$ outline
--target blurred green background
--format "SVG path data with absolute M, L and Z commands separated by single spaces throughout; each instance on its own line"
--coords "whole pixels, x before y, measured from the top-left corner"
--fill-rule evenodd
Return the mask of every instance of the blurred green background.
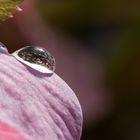
M 8 46 L 11 52 L 23 46 L 31 44 L 39 45 L 40 44 L 47 45 L 49 50 L 57 57 L 57 73 L 65 80 L 66 80 L 76 93 L 79 99 L 83 109 L 84 121 L 83 132 L 81 140 L 140 140 L 140 1 L 136 0 L 130 1 L 124 0 L 113 1 L 109 0 L 43 0 L 30 0 L 32 1 L 23 3 L 23 13 L 17 13 L 14 19 L 11 19 L 0 25 L 0 40 Z M 44 38 L 40 41 L 37 41 L 40 35 Z

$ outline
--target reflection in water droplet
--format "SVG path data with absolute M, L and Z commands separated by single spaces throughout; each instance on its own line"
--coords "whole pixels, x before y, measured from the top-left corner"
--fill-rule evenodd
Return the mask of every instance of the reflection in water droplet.
M 55 60 L 53 56 L 47 51 L 43 48 L 37 47 L 33 47 L 29 46 L 24 48 L 23 48 L 19 50 L 18 50 L 12 54 L 16 59 L 32 68 L 40 72 L 45 73 L 50 73 L 50 74 L 54 72 L 55 70 Z
M 6 46 L 0 42 L 0 53 L 3 53 L 8 54 L 8 51 Z

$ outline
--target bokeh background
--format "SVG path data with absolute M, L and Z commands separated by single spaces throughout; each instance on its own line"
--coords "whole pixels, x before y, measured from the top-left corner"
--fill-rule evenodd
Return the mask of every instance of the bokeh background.
M 19 12 L 15 13 L 15 18 L 7 20 L 8 21 L 0 23 L 0 42 L 3 42 L 8 48 L 10 53 L 22 47 L 29 45 L 35 45 L 45 47 L 55 56 L 57 63 L 56 73 L 62 77 L 72 88 L 75 92 L 82 106 L 84 118 L 83 132 L 81 140 L 140 140 L 140 0 L 119 0 L 115 1 L 107 0 L 25 0 L 22 4 L 23 12 Z

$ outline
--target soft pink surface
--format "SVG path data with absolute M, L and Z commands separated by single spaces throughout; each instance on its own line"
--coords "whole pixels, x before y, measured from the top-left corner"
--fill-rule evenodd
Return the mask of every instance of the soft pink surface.
M 28 139 L 23 136 L 25 134 L 21 134 L 17 129 L 16 131 L 15 127 L 6 122 L 2 121 L 0 121 L 0 140 L 30 140 Z
M 3 54 L 0 54 L 0 96 L 0 118 L 3 118 L 9 122 L 13 123 L 17 129 L 29 136 L 31 140 L 79 140 L 81 135 L 82 125 L 82 113 L 80 105 L 74 93 L 64 81 L 55 74 L 52 75 L 42 74 L 24 65 L 15 59 L 14 57 Z

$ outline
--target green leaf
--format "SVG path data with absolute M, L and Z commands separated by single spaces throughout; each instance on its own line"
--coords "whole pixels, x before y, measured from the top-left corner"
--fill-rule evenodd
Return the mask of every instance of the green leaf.
M 12 16 L 12 14 L 16 11 L 19 4 L 20 4 L 21 0 L 0 0 L 0 21 L 3 21 Z

